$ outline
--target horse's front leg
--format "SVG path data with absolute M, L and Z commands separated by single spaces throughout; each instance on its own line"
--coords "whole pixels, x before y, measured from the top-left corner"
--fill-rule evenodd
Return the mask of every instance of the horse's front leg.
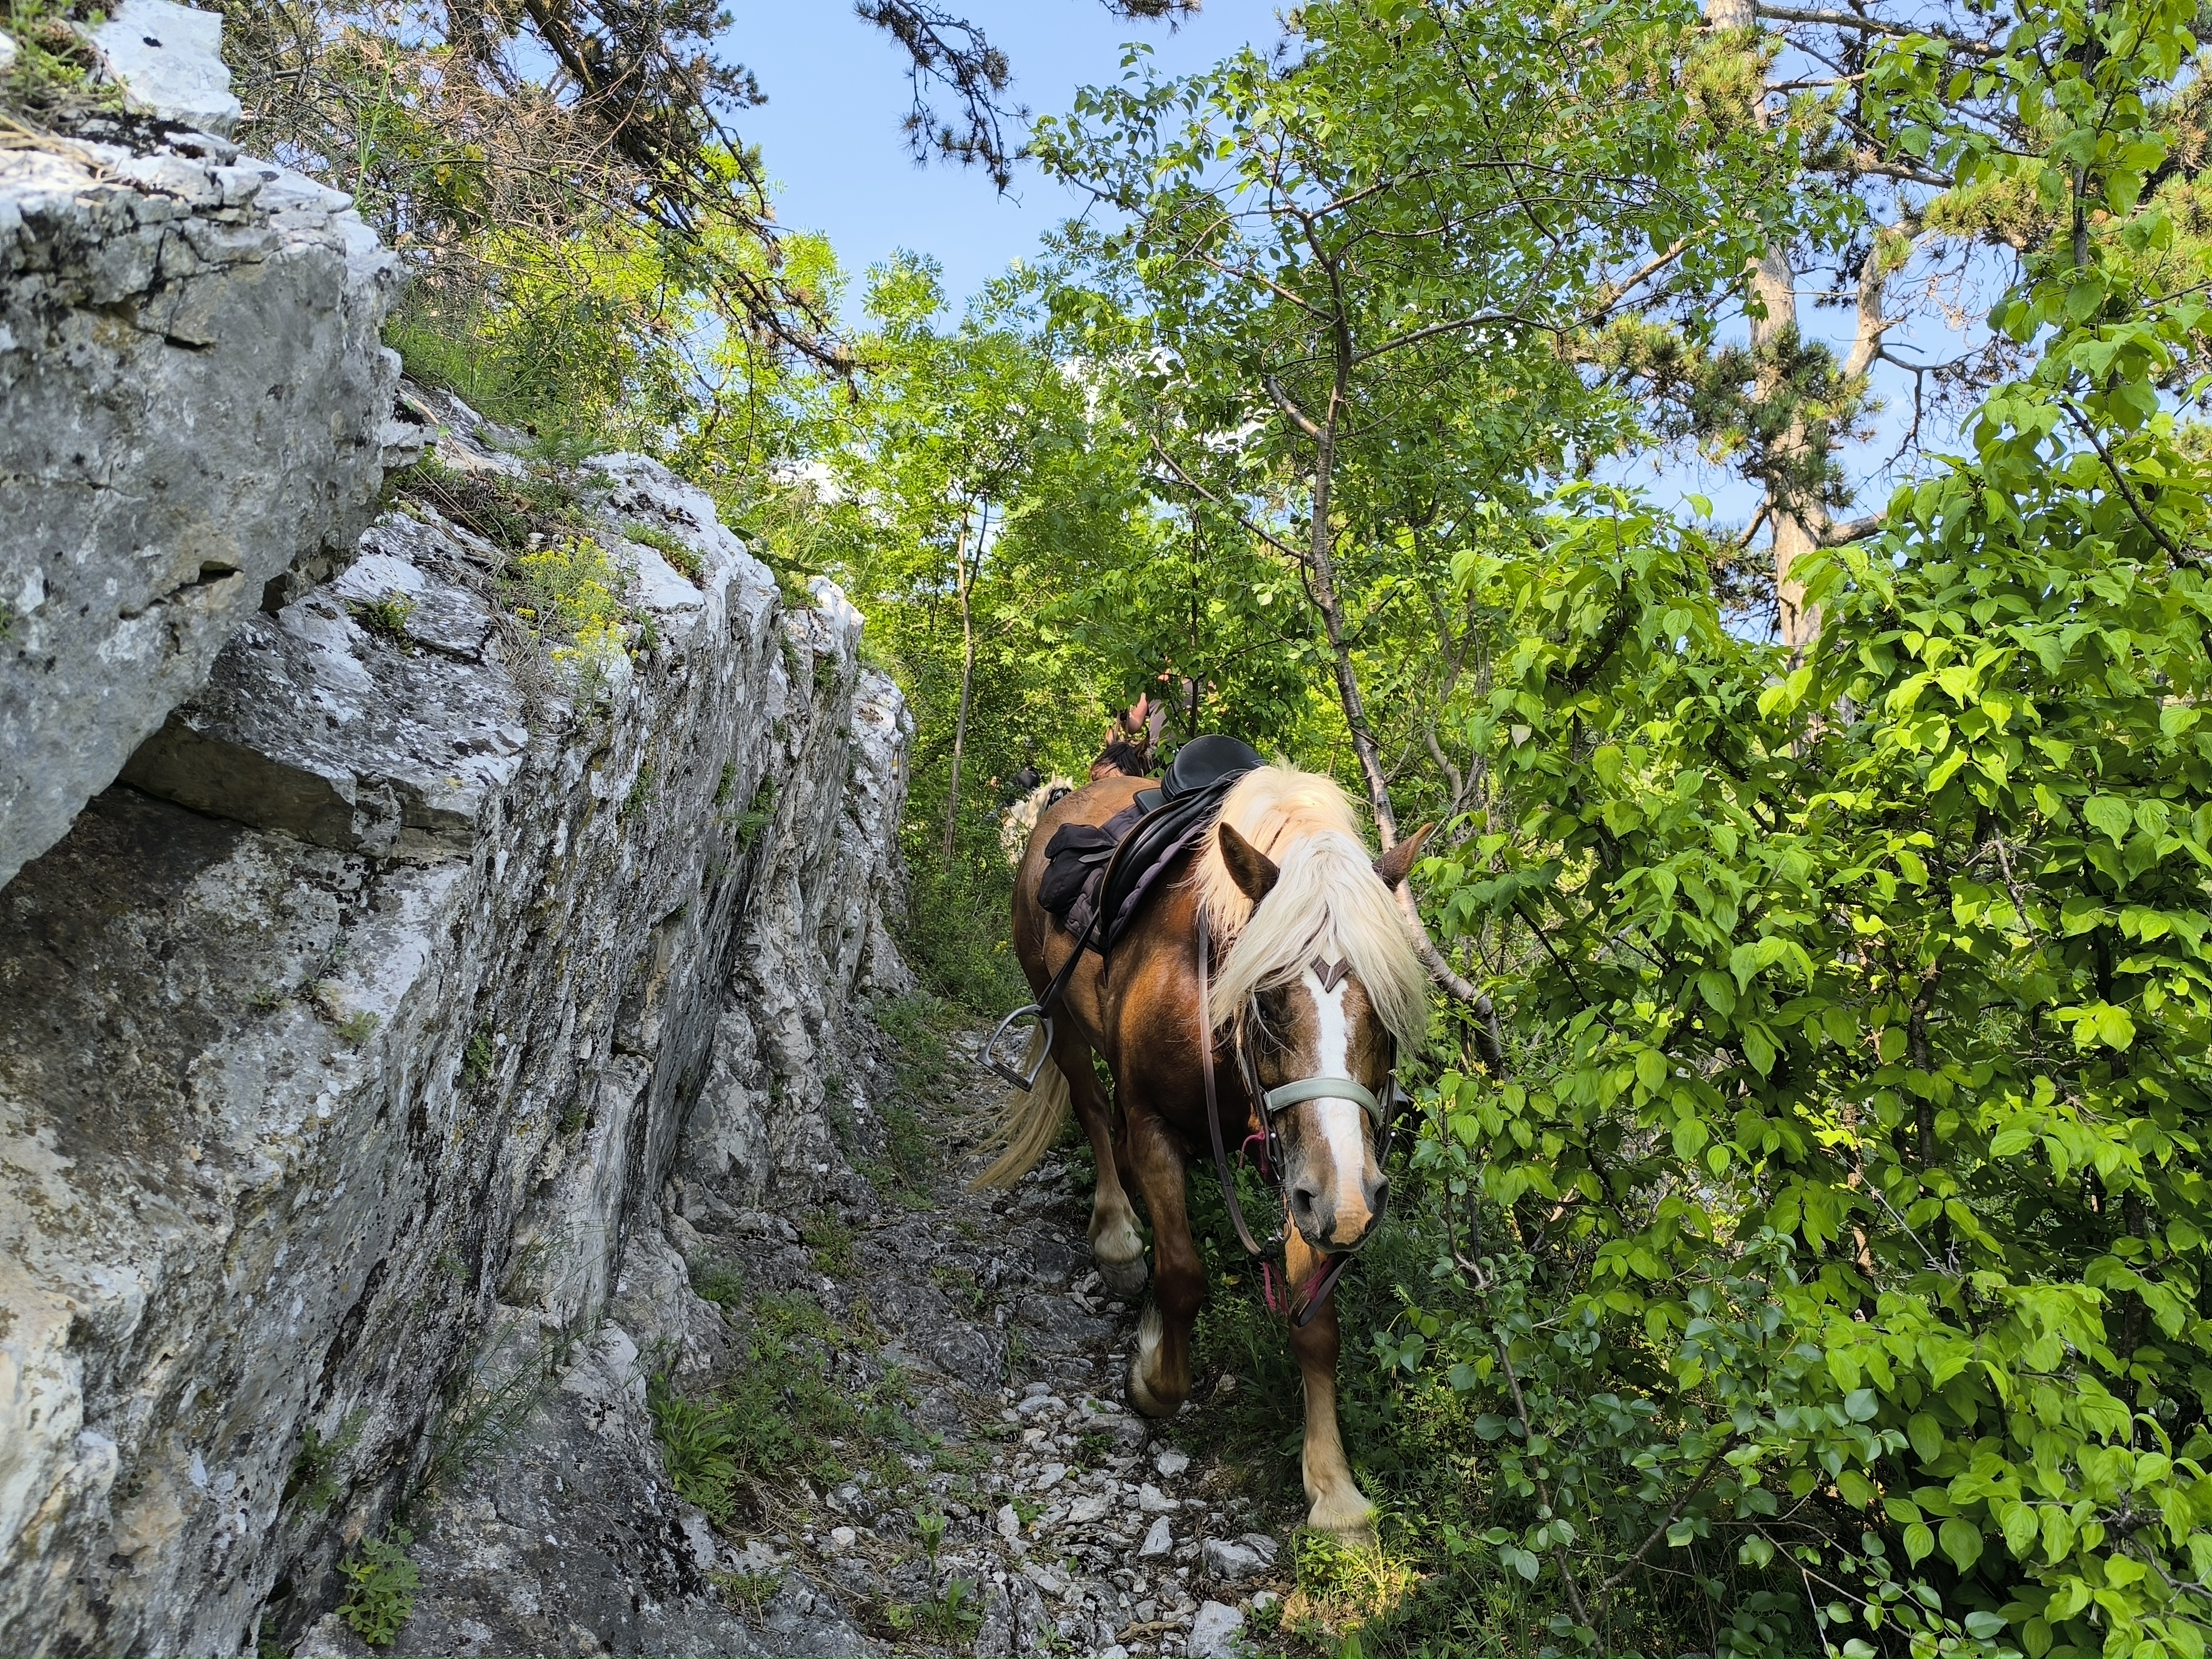
M 1128 1389 L 1131 1402 L 1139 1412 L 1157 1419 L 1171 1415 L 1188 1398 L 1191 1387 L 1190 1341 L 1195 1315 L 1207 1295 L 1205 1274 L 1194 1247 L 1186 1209 L 1184 1159 L 1159 1121 L 1139 1103 L 1125 1097 L 1122 1103 L 1132 1172 L 1151 1220 L 1153 1235 L 1154 1295 L 1140 1318 L 1130 1366 Z
M 1336 1374 L 1341 1336 L 1334 1293 L 1306 1326 L 1290 1325 L 1291 1345 L 1302 1372 L 1305 1408 L 1302 1469 L 1304 1489 L 1310 1505 L 1308 1525 L 1351 1543 L 1373 1542 L 1375 1507 L 1358 1489 L 1345 1455 L 1336 1412 Z M 1286 1281 L 1292 1303 L 1328 1260 L 1293 1231 L 1285 1251 Z
M 1069 1020 L 1054 1039 L 1054 1062 L 1066 1080 L 1072 1104 L 1093 1152 L 1097 1175 L 1089 1235 L 1095 1265 L 1106 1285 L 1118 1295 L 1132 1298 L 1145 1286 L 1146 1273 L 1143 1242 L 1130 1200 L 1123 1186 L 1114 1140 L 1111 1106 L 1099 1091 L 1090 1049 L 1073 1032 Z

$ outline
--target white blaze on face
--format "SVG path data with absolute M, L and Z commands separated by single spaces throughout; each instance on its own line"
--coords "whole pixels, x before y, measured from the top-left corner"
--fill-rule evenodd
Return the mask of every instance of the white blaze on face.
M 1310 1103 L 1329 1152 L 1335 1189 L 1334 1195 L 1338 1232 L 1364 1231 L 1369 1217 L 1361 1179 L 1366 1158 L 1360 1108 L 1351 1099 L 1322 1097 Z M 1317 974 L 1309 967 L 1302 979 L 1315 1003 L 1316 1019 L 1316 1077 L 1352 1078 L 1350 1060 L 1351 1029 L 1345 1006 L 1350 980 L 1340 977 L 1334 988 L 1324 988 Z

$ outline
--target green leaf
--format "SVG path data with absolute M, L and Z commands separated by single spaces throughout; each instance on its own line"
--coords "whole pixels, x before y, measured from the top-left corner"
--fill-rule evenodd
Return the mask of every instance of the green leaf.
M 1724 1017 L 1732 1014 L 1736 1006 L 1737 994 L 1735 983 L 1729 975 L 1710 970 L 1701 970 L 1697 976 L 1697 983 L 1701 995 L 1713 1011 Z
M 1656 1095 L 1662 1091 L 1667 1082 L 1668 1073 L 1668 1057 L 1662 1050 L 1647 1048 L 1638 1054 L 1635 1062 L 1635 1072 L 1638 1081 L 1647 1093 Z
M 1916 1565 L 1930 1554 L 1936 1547 L 1935 1534 L 1924 1522 L 1917 1522 L 1907 1526 L 1904 1533 L 1903 1542 L 1910 1562 Z
M 1915 1413 L 1907 1422 L 1906 1430 L 1908 1439 L 1915 1453 L 1923 1464 L 1933 1462 L 1941 1453 L 1943 1443 L 1943 1435 L 1936 1419 L 1927 1412 Z
M 2131 1018 L 2124 1009 L 2108 1006 L 2100 1009 L 2096 1018 L 2096 1032 L 2099 1040 L 2110 1048 L 2124 1050 L 2132 1045 L 2135 1036 L 2135 1028 Z
M 2097 795 L 2082 805 L 2083 815 L 2092 825 L 2106 833 L 2116 845 L 2124 841 L 2134 827 L 2134 814 L 2125 800 L 2110 795 Z
M 1753 1069 L 1763 1077 L 1771 1074 L 1778 1052 L 1763 1027 L 1754 1024 L 1745 1026 L 1742 1035 L 1742 1042 L 1746 1058 Z
M 1984 1542 L 1980 1530 L 1964 1518 L 1954 1516 L 1942 1521 L 1938 1534 L 1941 1546 L 1947 1557 L 1963 1572 L 1972 1567 L 1983 1553 Z
M 2039 1512 L 2044 1553 L 2047 1561 L 2055 1564 L 2066 1559 L 2071 1553 L 2075 1542 L 2075 1532 L 2071 1517 L 2065 1510 L 2056 1504 L 2042 1506 Z

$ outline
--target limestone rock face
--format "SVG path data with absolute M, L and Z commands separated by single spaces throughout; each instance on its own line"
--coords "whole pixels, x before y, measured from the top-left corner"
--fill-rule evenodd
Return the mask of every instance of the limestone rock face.
M 639 1376 L 600 1323 L 626 1267 L 674 1279 L 630 1323 L 685 1291 L 660 1210 L 690 1115 L 746 1181 L 805 1174 L 823 1097 L 808 1063 L 854 990 L 906 982 L 882 927 L 911 725 L 893 687 L 858 664 L 859 617 L 831 587 L 794 610 L 702 496 L 647 460 L 599 460 L 581 487 L 603 543 L 620 550 L 637 642 L 590 670 L 548 662 L 518 629 L 496 551 L 420 506 L 387 513 L 339 579 L 264 614 L 253 604 L 272 568 L 238 554 L 227 577 L 245 603 L 204 623 L 235 634 L 197 692 L 97 730 L 160 726 L 126 773 L 0 893 L 0 1650 L 234 1653 L 299 1638 L 336 1600 L 335 1564 L 407 1493 L 483 1510 L 422 1560 L 450 1578 L 422 1638 L 458 1652 L 553 1640 L 543 1621 L 486 1623 L 466 1598 L 538 1580 L 589 1539 L 599 1554 L 541 1594 L 577 1651 L 787 1651 L 698 1594 L 703 1562 L 657 1474 Z M 568 1470 L 588 1486 L 477 1494 L 466 1480 L 493 1374 L 583 1380 L 532 1395 L 522 1414 L 544 1470 Z M 52 742 L 66 637 L 42 635 L 34 696 L 6 681 L 9 760 Z M 320 493 L 285 533 L 312 538 L 342 515 L 331 474 L 293 473 L 270 490 Z M 86 544 L 59 485 L 46 490 L 42 547 Z M 684 544 L 690 578 L 620 530 L 645 523 Z M 215 488 L 181 472 L 134 510 L 149 525 L 173 495 Z M 218 532 L 191 516 L 161 534 L 207 557 Z M 441 450 L 454 465 L 513 467 L 455 434 Z M 50 441 L 9 426 L 0 447 Z
M 243 111 L 231 91 L 231 73 L 221 57 L 221 14 L 176 4 L 173 0 L 124 0 L 111 18 L 91 33 L 110 76 L 122 87 L 130 108 L 226 137 L 232 132 Z
M 419 453 L 421 429 L 392 419 L 398 364 L 377 334 L 395 281 L 393 261 L 343 197 L 204 133 L 179 133 L 150 149 L 82 138 L 0 150 L 0 886 L 58 837 L 170 709 L 198 688 L 231 634 L 258 610 L 271 581 L 302 561 L 333 567 L 349 554 L 388 465 Z M 130 0 L 125 13 L 153 20 L 143 28 L 111 22 L 121 52 L 160 25 L 212 35 L 212 15 L 154 0 Z

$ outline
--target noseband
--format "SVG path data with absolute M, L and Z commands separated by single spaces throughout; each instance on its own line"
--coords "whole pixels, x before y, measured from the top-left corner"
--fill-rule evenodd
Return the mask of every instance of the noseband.
M 1347 1076 L 1315 1075 L 1264 1090 L 1244 1035 L 1250 1014 L 1249 1007 L 1238 1011 L 1234 1043 L 1242 1081 L 1257 1108 L 1261 1128 L 1250 1139 L 1260 1142 L 1259 1170 L 1285 1209 L 1280 1172 L 1283 1167 L 1277 1114 L 1297 1103 L 1321 1098 L 1349 1100 L 1358 1106 L 1372 1126 L 1377 1168 L 1384 1168 L 1395 1139 L 1396 1115 L 1357 1079 Z M 1243 1216 L 1225 1144 L 1217 1099 L 1210 1002 L 1211 937 L 1204 906 L 1200 907 L 1196 929 L 1201 1064 L 1206 1114 L 1213 1156 L 1226 1208 L 1243 1249 L 1253 1257 L 1264 1258 L 1287 1243 L 1279 1224 L 1266 1243 L 1256 1242 Z M 1286 1310 L 1297 1326 L 1307 1325 L 1327 1300 L 1352 1255 L 1374 1236 L 1387 1206 L 1387 1191 L 1358 1245 L 1333 1254 L 1296 1305 Z M 1316 963 L 1316 971 L 1332 990 L 1348 971 L 1346 963 Z M 1394 1061 L 1386 1092 L 1395 1108 L 1398 1099 Z M 1272 1275 L 1272 1264 L 1262 1260 L 1263 1274 Z M 1272 1307 L 1274 1297 L 1270 1281 L 1267 1294 Z

